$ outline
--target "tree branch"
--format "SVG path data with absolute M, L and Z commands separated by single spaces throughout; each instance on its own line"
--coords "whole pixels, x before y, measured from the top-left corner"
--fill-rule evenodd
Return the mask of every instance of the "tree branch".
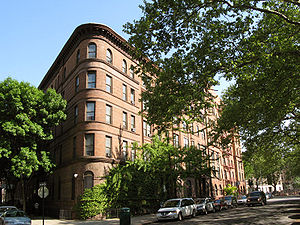
M 289 18 L 285 15 L 277 11 L 255 7 L 248 5 L 234 5 L 231 3 L 227 1 L 219 1 L 222 2 L 233 8 L 244 9 L 252 9 L 256 11 L 267 13 L 273 14 L 278 16 L 282 18 L 289 23 L 300 26 L 300 22 L 296 21 L 294 21 Z M 296 3 L 293 1 L 288 1 L 284 0 L 287 2 L 291 2 Z

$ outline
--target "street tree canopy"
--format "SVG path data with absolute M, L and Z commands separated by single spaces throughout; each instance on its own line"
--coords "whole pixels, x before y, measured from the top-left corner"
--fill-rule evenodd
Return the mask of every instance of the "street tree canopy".
M 50 160 L 46 145 L 53 137 L 51 129 L 65 119 L 66 115 L 64 111 L 66 106 L 66 101 L 52 89 L 48 89 L 45 93 L 28 83 L 23 82 L 19 82 L 10 78 L 0 82 L 0 160 L 4 160 L 8 163 L 5 169 L 13 173 L 15 177 L 27 177 L 40 168 L 49 171 L 53 165 Z
M 297 136 L 299 124 L 300 48 L 300 1 L 286 0 L 272 0 L 268 1 L 250 0 L 225 1 L 221 0 L 210 1 L 206 0 L 176 0 L 172 1 L 160 0 L 155 0 L 142 5 L 143 15 L 139 20 L 125 24 L 125 31 L 131 35 L 129 42 L 134 48 L 133 54 L 139 63 L 140 73 L 147 88 L 142 97 L 149 113 L 145 115 L 150 123 L 155 124 L 160 128 L 167 128 L 174 122 L 174 118 L 186 115 L 196 121 L 213 103 L 209 90 L 218 83 L 218 77 L 222 76 L 229 80 L 234 80 L 235 84 L 230 87 L 223 97 L 224 105 L 222 109 L 222 116 L 219 122 L 219 132 L 229 130 L 234 127 L 238 128 L 243 138 L 247 140 L 255 138 L 264 133 L 288 136 L 295 145 L 299 143 Z

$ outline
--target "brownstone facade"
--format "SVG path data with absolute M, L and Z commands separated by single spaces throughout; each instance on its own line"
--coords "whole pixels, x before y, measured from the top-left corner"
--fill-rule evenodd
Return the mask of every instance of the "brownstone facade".
M 143 87 L 141 79 L 131 71 L 131 66 L 136 64 L 128 53 L 128 48 L 124 39 L 108 27 L 100 24 L 85 24 L 76 28 L 40 84 L 39 88 L 45 90 L 52 87 L 67 100 L 67 120 L 61 125 L 54 129 L 55 138 L 50 147 L 57 165 L 54 173 L 49 177 L 48 184 L 50 191 L 50 195 L 47 199 L 48 211 L 57 214 L 70 213 L 79 195 L 83 193 L 84 188 L 88 188 L 102 182 L 103 177 L 110 168 L 125 158 L 134 159 L 135 155 L 130 146 L 134 141 L 140 144 L 151 141 L 152 129 L 138 113 L 143 105 L 139 100 Z M 240 144 L 237 140 L 233 140 L 232 146 L 227 151 L 226 157 L 223 150 L 214 147 L 208 150 L 212 159 L 211 163 L 218 172 L 216 177 L 209 182 L 207 180 L 203 181 L 202 187 L 209 195 L 220 196 L 225 185 L 229 183 L 239 186 L 239 190 L 243 191 L 245 186 Z M 196 132 L 204 128 L 204 124 L 193 124 L 194 134 L 186 134 L 179 132 L 172 134 L 174 144 L 185 145 L 203 145 L 207 143 L 207 130 Z M 208 121 L 214 121 L 218 115 L 218 109 L 213 109 Z M 195 193 L 193 182 L 191 181 L 190 193 Z

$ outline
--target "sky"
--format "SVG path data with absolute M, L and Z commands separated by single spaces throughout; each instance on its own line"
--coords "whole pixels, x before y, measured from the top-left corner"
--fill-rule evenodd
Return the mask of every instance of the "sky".
M 25 81 L 37 87 L 40 83 L 62 48 L 76 27 L 85 23 L 100 23 L 108 26 L 127 40 L 129 36 L 123 32 L 123 25 L 134 20 L 138 20 L 142 15 L 142 11 L 138 6 L 143 4 L 143 0 L 112 0 L 108 1 L 102 0 L 88 0 L 84 1 L 74 0 L 50 0 L 46 1 L 36 0 L 12 0 L 6 1 L 1 1 L 0 26 L 1 30 L 0 39 L 0 82 L 9 77 L 21 81 Z M 221 80 L 222 85 L 216 89 L 219 96 L 221 91 L 228 86 L 227 82 Z

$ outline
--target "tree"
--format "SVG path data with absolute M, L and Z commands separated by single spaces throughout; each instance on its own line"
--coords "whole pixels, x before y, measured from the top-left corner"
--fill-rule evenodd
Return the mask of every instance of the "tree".
M 8 78 L 0 83 L 0 159 L 2 173 L 11 174 L 21 182 L 22 187 L 23 205 L 23 209 L 26 210 L 25 199 L 25 182 L 34 172 L 40 169 L 49 172 L 54 166 L 47 151 L 47 146 L 53 137 L 52 132 L 52 128 L 56 126 L 66 118 L 65 110 L 66 106 L 66 101 L 52 89 L 48 89 L 45 93 L 28 83 L 23 82 L 19 82 L 10 78 Z
M 155 124 L 160 128 L 167 128 L 173 125 L 174 118 L 185 115 L 192 120 L 198 120 L 212 104 L 210 90 L 212 86 L 217 84 L 217 77 L 222 76 L 229 80 L 235 80 L 235 84 L 226 92 L 223 98 L 224 104 L 218 130 L 220 135 L 233 128 L 237 128 L 244 140 L 253 139 L 263 134 L 274 135 L 281 135 L 289 138 L 293 144 L 298 145 L 300 141 L 297 137 L 299 116 L 299 91 L 300 51 L 299 47 L 300 33 L 300 5 L 298 1 L 282 0 L 261 1 L 251 0 L 226 1 L 221 0 L 211 1 L 202 0 L 198 1 L 184 0 L 167 1 L 163 0 L 154 0 L 141 6 L 144 16 L 132 24 L 127 23 L 124 30 L 131 36 L 128 42 L 134 46 L 133 54 L 140 64 L 138 69 L 147 88 L 142 96 L 149 113 L 145 115 L 150 123 Z
M 225 196 L 226 195 L 232 195 L 237 196 L 238 195 L 237 188 L 238 187 L 232 186 L 230 185 L 232 184 L 228 184 L 224 189 Z

